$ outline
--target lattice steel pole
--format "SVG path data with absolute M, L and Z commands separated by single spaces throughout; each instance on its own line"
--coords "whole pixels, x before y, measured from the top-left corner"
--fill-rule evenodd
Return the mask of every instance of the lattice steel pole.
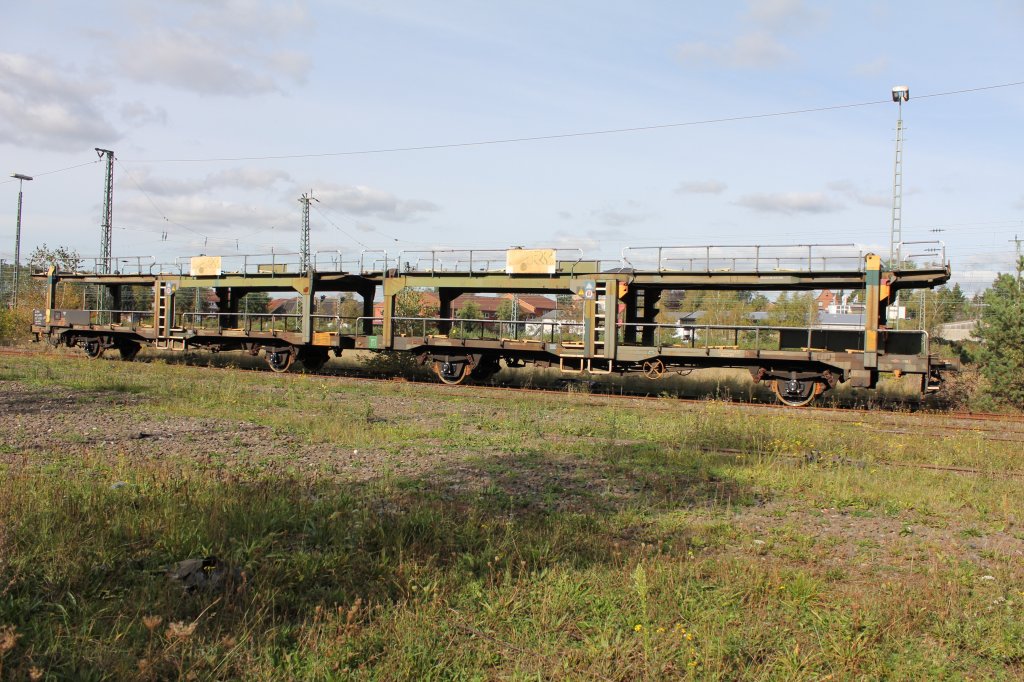
M 309 218 L 310 202 L 319 200 L 313 197 L 312 190 L 307 194 L 303 194 L 299 201 L 303 205 L 300 241 L 300 270 L 303 272 L 308 272 L 311 264 L 310 251 L 310 222 Z
M 98 268 L 103 275 L 111 272 L 112 244 L 112 217 L 114 152 L 110 150 L 94 148 L 100 158 L 106 157 L 106 172 L 105 177 L 103 211 L 101 223 L 101 234 L 100 263 Z

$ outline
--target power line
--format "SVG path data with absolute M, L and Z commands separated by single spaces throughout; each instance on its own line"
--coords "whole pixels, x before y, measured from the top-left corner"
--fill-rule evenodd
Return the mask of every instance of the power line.
M 208 236 L 194 229 L 176 222 L 169 219 L 156 203 L 151 196 L 135 178 L 119 159 L 115 159 L 118 165 L 125 173 L 136 187 L 146 198 L 164 221 L 208 239 Z
M 39 172 L 32 174 L 33 178 L 59 173 L 100 163 L 100 159 L 97 159 L 92 161 L 54 170 Z M 0 184 L 6 184 L 15 182 L 17 180 L 11 179 L 0 181 Z
M 352 223 L 357 228 L 362 230 L 365 225 L 367 230 L 396 243 L 401 243 L 415 245 L 423 245 L 427 242 L 417 242 L 397 237 L 392 234 L 385 232 L 374 226 L 363 223 L 347 215 L 334 213 L 338 217 Z M 371 248 L 358 240 L 353 236 L 343 230 L 334 223 L 330 219 L 323 211 L 316 207 L 321 214 L 326 219 L 342 234 L 365 248 Z M 333 213 L 333 210 L 324 206 L 324 210 Z
M 921 95 L 915 95 L 915 99 L 921 99 L 971 93 L 976 92 L 1017 86 L 1024 85 L 1024 80 L 1015 82 L 975 87 L 957 90 Z
M 483 146 L 538 141 L 542 141 L 649 131 L 789 116 L 879 105 L 889 103 L 888 99 L 775 112 L 681 122 L 534 136 L 524 136 L 464 142 L 332 152 L 255 156 L 126 160 L 125 163 L 186 163 L 254 161 L 333 157 L 382 154 Z M 1024 81 L 1014 82 L 920 95 L 916 99 L 941 97 L 1024 85 Z
M 889 99 L 828 106 L 796 110 L 654 125 L 527 137 L 518 137 L 457 143 L 322 153 L 237 157 L 178 159 L 127 159 L 123 163 L 149 163 L 243 161 L 258 160 L 275 160 L 377 154 L 515 143 L 634 132 L 742 121 L 871 106 L 888 103 Z M 924 99 L 972 93 L 1024 85 L 1024 80 L 1006 83 L 919 95 L 914 99 Z M 96 164 L 99 159 L 71 166 L 47 171 L 33 173 L 33 177 L 42 177 Z M 13 183 L 12 179 L 1 180 L 0 184 Z M 123 159 L 117 159 L 119 165 Z
M 868 106 L 882 103 L 886 100 L 874 101 L 805 109 L 683 122 L 600 130 L 505 138 L 453 143 L 332 152 L 278 155 L 210 158 L 153 159 L 139 160 L 126 160 L 126 163 L 180 163 L 203 162 L 223 162 L 277 160 L 368 155 L 460 148 L 584 137 L 648 131 L 776 117 Z
M 314 209 L 331 225 L 338 231 L 357 244 L 365 249 L 370 249 L 370 247 L 353 236 L 341 228 L 318 206 L 313 206 Z

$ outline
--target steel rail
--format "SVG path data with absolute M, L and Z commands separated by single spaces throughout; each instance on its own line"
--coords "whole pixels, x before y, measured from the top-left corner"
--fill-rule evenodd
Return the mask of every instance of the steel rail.
M 794 460 L 802 460 L 810 464 L 822 463 L 827 466 L 888 467 L 983 476 L 994 478 L 1024 478 L 1024 471 L 1006 470 L 988 470 L 976 468 L 918 462 L 900 462 L 889 460 L 856 460 L 837 457 L 832 460 L 817 460 L 813 451 L 802 453 L 761 451 L 745 449 L 710 447 L 694 445 L 693 449 L 704 453 L 740 455 L 762 459 L 780 458 Z M 565 392 L 534 388 L 506 387 L 473 385 L 443 386 L 430 381 L 413 381 L 418 385 L 454 390 L 487 392 L 546 393 L 555 396 Z M 810 408 L 798 410 L 785 406 L 754 403 L 737 402 L 729 404 L 741 409 L 753 407 L 784 410 L 786 414 L 805 416 L 820 410 L 862 412 L 876 415 L 884 413 L 876 410 L 837 408 Z M 910 418 L 928 417 L 941 418 L 957 418 L 967 414 L 997 421 L 1024 422 L 1024 415 L 992 413 L 952 413 L 930 412 L 926 413 L 909 413 L 901 415 Z M 391 378 L 384 379 L 319 372 L 303 374 L 276 374 L 275 376 L 292 380 L 302 380 L 304 376 L 315 376 L 319 378 L 393 384 L 397 381 L 407 382 L 411 380 Z M 646 396 L 610 394 L 587 394 L 588 399 L 607 402 L 618 399 L 652 401 L 665 405 L 669 399 L 656 396 Z M 0 355 L 17 356 L 43 356 L 51 353 L 30 350 L 0 349 Z M 243 372 L 263 372 L 269 369 L 204 366 L 204 371 Z M 697 399 L 671 399 L 676 403 L 683 403 L 688 405 L 707 404 L 711 401 Z
M 588 398 L 601 399 L 641 400 L 665 404 L 669 403 L 700 404 L 704 405 L 715 402 L 755 409 L 779 411 L 797 417 L 810 417 L 813 413 L 826 412 L 842 415 L 884 415 L 892 417 L 899 416 L 921 420 L 930 418 L 952 420 L 959 419 L 980 422 L 1019 423 L 1024 424 L 1024 414 L 977 412 L 957 412 L 928 409 L 901 411 L 906 405 L 902 403 L 871 408 L 852 406 L 812 406 L 798 407 L 733 399 L 729 400 L 679 397 L 666 397 L 644 393 L 598 393 L 587 393 Z M 369 376 L 363 371 L 345 368 L 335 368 L 329 371 L 297 373 L 280 373 L 275 375 L 284 378 L 300 378 L 304 376 L 315 376 L 383 383 L 407 382 L 451 390 L 474 390 L 502 392 L 565 394 L 565 388 L 553 389 L 538 387 L 499 386 L 478 384 L 446 385 L 437 384 L 431 377 L 422 379 L 397 376 L 384 378 Z M 52 356 L 54 351 L 39 351 L 28 349 L 0 348 L 0 355 L 19 356 Z M 241 371 L 270 371 L 265 368 L 217 367 L 205 365 L 203 369 Z M 943 425 L 935 425 L 946 430 L 977 432 L 977 426 L 967 426 L 960 428 Z M 77 355 L 71 355 L 69 350 L 67 359 L 84 359 Z M 146 349 L 159 354 L 161 349 Z M 852 419 L 842 419 L 847 423 L 853 423 Z

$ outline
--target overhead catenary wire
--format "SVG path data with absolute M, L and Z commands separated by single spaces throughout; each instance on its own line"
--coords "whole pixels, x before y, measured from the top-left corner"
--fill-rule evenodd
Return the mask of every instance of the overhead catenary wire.
M 46 171 L 33 173 L 31 177 L 36 178 L 51 175 L 100 163 L 101 159 L 96 159 L 91 161 L 78 164 L 62 168 Z M 16 179 L 11 178 L 0 181 L 0 184 L 6 184 L 16 182 Z
M 641 132 L 735 122 L 824 112 L 888 104 L 890 100 L 884 99 L 773 112 L 722 117 L 690 121 L 529 136 L 519 136 L 462 142 L 386 147 L 372 149 L 271 155 L 254 155 L 227 157 L 143 159 L 125 159 L 125 163 L 191 163 L 278 160 L 386 154 L 521 143 Z M 1024 85 L 1024 81 L 1013 82 L 917 95 L 916 100 L 965 94 Z
M 122 164 L 120 160 L 115 157 L 117 164 L 125 173 L 136 187 L 145 197 L 164 221 L 186 230 L 190 231 L 203 237 L 208 239 L 208 236 L 194 229 L 171 220 L 167 217 L 165 213 L 156 203 L 151 196 L 139 182 L 135 178 L 127 168 Z
M 260 155 L 230 157 L 147 159 L 118 159 L 118 163 L 186 163 L 273 160 L 380 154 L 503 144 L 617 134 L 726 123 L 840 110 L 887 104 L 891 101 L 884 99 L 783 111 L 733 116 L 681 122 L 533 136 L 523 136 L 463 142 L 332 152 L 320 152 L 300 154 Z M 915 95 L 915 99 L 925 99 L 958 95 L 1021 86 L 1024 81 L 1012 82 Z M 98 159 L 69 167 L 33 173 L 34 177 L 45 176 L 95 164 Z M 12 183 L 12 179 L 4 179 L 0 184 Z
M 889 104 L 889 100 L 885 99 L 771 112 L 712 118 L 690 121 L 532 136 L 513 136 L 502 138 L 439 144 L 428 144 L 404 147 L 398 146 L 373 149 L 277 155 L 198 158 L 192 159 L 155 159 L 150 161 L 135 159 L 116 159 L 118 164 L 131 181 L 143 194 L 163 221 L 199 236 L 205 241 L 234 242 L 233 238 L 211 237 L 198 230 L 170 219 L 153 198 L 135 178 L 125 165 L 132 163 L 162 163 L 275 160 L 382 154 L 507 144 L 660 130 L 808 114 Z M 929 99 L 988 91 L 1024 85 L 1024 81 L 1011 82 L 915 95 L 915 99 Z M 52 170 L 34 173 L 37 178 L 97 164 L 99 159 Z M 321 212 L 328 221 L 342 234 L 364 248 L 369 248 L 366 244 L 338 226 L 335 222 Z M 379 234 L 395 242 L 417 243 L 400 239 L 375 230 Z M 985 223 L 961 223 L 957 226 L 980 225 Z M 2 180 L 0 184 L 6 184 L 14 180 Z
M 367 249 L 373 248 L 356 239 L 353 235 L 339 227 L 327 214 L 330 213 L 342 219 L 350 222 L 361 230 L 366 224 L 362 223 L 349 215 L 335 213 L 330 206 L 326 206 L 322 204 L 314 207 L 336 230 L 357 244 Z M 387 233 L 374 226 L 367 226 L 369 230 L 395 243 L 399 243 L 420 246 L 424 246 L 428 242 L 418 242 L 397 237 L 392 234 Z
M 329 224 L 346 237 L 365 249 L 370 249 L 370 247 L 337 225 L 319 206 L 314 205 L 313 207 L 321 217 L 323 217 Z

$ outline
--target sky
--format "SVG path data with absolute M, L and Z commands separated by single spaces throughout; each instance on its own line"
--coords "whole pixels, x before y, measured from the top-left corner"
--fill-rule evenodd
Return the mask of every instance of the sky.
M 311 242 L 314 252 L 341 251 L 345 260 L 378 248 L 393 255 L 434 248 L 504 249 L 510 246 L 580 248 L 589 257 L 616 258 L 625 246 L 843 243 L 888 254 L 897 109 L 890 97 L 892 85 L 906 85 L 902 218 L 904 241 L 942 239 L 957 281 L 972 292 L 1013 267 L 1015 235 L 1024 238 L 1024 40 L 1024 5 L 1014 0 L 963 2 L 822 2 L 772 0 L 702 3 L 400 1 L 112 0 L 82 3 L 37 0 L 5 6 L 0 44 L 0 259 L 13 260 L 19 172 L 36 178 L 24 184 L 22 257 L 39 244 L 67 246 L 90 258 L 100 253 L 104 167 L 93 148 L 114 149 L 113 253 L 116 257 L 260 254 L 298 250 L 302 194 L 312 191 Z

